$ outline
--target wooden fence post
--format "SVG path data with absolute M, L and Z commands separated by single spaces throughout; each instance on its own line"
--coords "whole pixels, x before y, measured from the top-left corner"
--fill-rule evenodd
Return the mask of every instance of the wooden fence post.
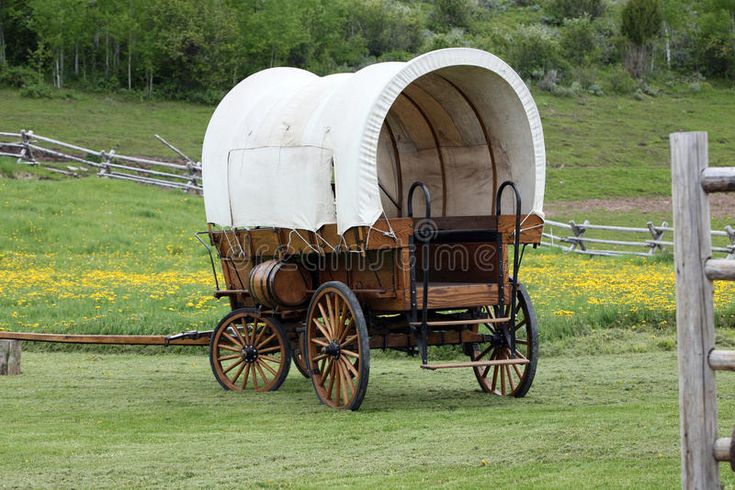
M 20 341 L 14 340 L 0 340 L 0 375 L 17 375 L 21 374 L 21 345 Z
M 711 243 L 709 201 L 701 183 L 701 176 L 708 163 L 707 132 L 691 132 L 670 134 L 673 207 L 675 228 L 674 245 L 677 307 L 676 311 L 678 350 L 682 480 L 684 489 L 720 489 L 719 466 L 712 453 L 717 436 L 717 411 L 714 373 L 708 362 L 708 354 L 714 347 L 713 285 L 705 272 L 705 263 L 711 256 Z

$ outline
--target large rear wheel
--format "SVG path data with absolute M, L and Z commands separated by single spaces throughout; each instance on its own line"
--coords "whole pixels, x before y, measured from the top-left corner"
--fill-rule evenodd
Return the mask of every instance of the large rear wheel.
M 361 404 L 367 389 L 370 359 L 369 341 L 365 319 L 359 302 L 353 292 L 343 283 L 336 281 L 325 283 L 317 289 L 309 305 L 306 324 L 306 361 L 317 396 L 322 403 L 333 408 L 357 410 Z

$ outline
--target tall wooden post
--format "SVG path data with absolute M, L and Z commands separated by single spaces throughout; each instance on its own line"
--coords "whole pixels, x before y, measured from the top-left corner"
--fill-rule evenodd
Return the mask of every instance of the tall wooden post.
M 719 466 L 712 453 L 717 435 L 717 414 L 714 372 L 709 365 L 708 356 L 714 345 L 713 286 L 705 271 L 705 263 L 711 256 L 710 212 L 708 198 L 701 184 L 701 176 L 708 163 L 707 132 L 692 132 L 670 134 L 674 225 L 675 229 L 674 248 L 676 275 L 678 356 L 681 442 L 682 486 L 686 489 L 720 489 Z
M 0 340 L 0 375 L 17 375 L 21 374 L 21 345 L 20 341 L 14 340 Z

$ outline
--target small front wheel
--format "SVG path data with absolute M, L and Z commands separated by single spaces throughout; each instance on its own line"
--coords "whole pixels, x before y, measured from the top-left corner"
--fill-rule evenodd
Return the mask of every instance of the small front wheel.
M 499 344 L 493 343 L 487 347 L 473 344 L 471 349 L 470 356 L 472 361 L 510 361 L 514 359 L 527 360 L 526 364 L 500 364 L 488 366 L 473 367 L 474 372 L 480 386 L 484 392 L 491 393 L 502 396 L 524 397 L 528 391 L 534 379 L 538 360 L 538 330 L 536 314 L 528 294 L 524 286 L 519 284 L 517 291 L 515 325 L 511 326 L 515 330 L 516 340 L 516 353 L 512 356 L 510 347 L 503 342 Z M 498 307 L 487 307 L 487 312 L 490 317 L 510 317 L 510 305 L 505 305 L 505 312 L 500 312 Z M 488 334 L 500 339 L 498 334 L 499 326 L 494 323 L 483 324 L 483 334 Z
M 358 299 L 348 286 L 338 281 L 325 282 L 317 289 L 310 303 L 306 321 L 306 361 L 317 396 L 322 403 L 333 408 L 355 410 L 361 405 L 367 389 L 370 359 L 369 341 L 365 319 Z
M 283 328 L 277 320 L 263 317 L 257 312 L 247 309 L 238 309 L 225 316 L 214 331 L 210 341 L 210 363 L 214 376 L 225 390 L 242 391 L 249 389 L 259 392 L 274 391 L 278 389 L 287 377 L 291 361 L 291 357 L 288 339 Z

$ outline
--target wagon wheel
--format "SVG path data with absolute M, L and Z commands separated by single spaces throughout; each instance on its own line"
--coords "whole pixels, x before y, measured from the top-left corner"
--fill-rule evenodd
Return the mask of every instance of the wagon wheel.
M 343 283 L 336 281 L 325 283 L 317 289 L 310 303 L 307 317 L 306 340 L 306 361 L 317 396 L 322 403 L 334 408 L 354 410 L 358 409 L 365 395 L 368 382 L 370 355 L 368 334 L 362 309 L 354 293 Z
M 286 378 L 290 367 L 291 358 L 287 335 L 277 320 L 263 317 L 258 313 L 245 309 L 238 309 L 225 316 L 213 332 L 210 343 L 210 363 L 214 376 L 225 390 L 240 391 L 252 389 L 258 392 L 274 391 L 278 389 Z
M 504 365 L 473 367 L 475 375 L 483 391 L 503 396 L 524 397 L 528 391 L 534 379 L 538 357 L 538 331 L 536 315 L 529 296 L 524 286 L 519 284 L 517 292 L 515 327 L 516 337 L 516 358 L 528 359 L 529 364 Z M 472 344 L 471 357 L 472 361 L 489 360 L 500 360 L 512 358 L 510 348 L 499 334 L 501 330 L 499 324 L 482 324 L 485 334 L 493 335 L 498 339 L 488 346 L 482 348 L 477 344 Z M 485 308 L 491 317 L 500 316 L 498 306 Z M 506 305 L 503 316 L 510 317 L 510 305 Z
M 292 357 L 294 364 L 299 372 L 306 378 L 310 377 L 306 363 L 305 357 L 303 356 L 304 348 L 304 334 L 299 333 L 296 343 L 296 347 L 292 349 Z

